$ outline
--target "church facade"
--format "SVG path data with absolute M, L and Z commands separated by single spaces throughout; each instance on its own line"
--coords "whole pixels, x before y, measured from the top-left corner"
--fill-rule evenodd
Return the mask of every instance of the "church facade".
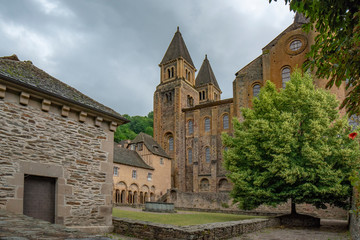
M 221 90 L 209 61 L 206 56 L 197 75 L 195 77 L 196 68 L 191 58 L 181 34 L 178 28 L 160 64 L 160 82 L 154 94 L 154 137 L 173 159 L 172 172 L 172 187 L 176 188 L 178 192 L 190 193 L 218 193 L 230 191 L 232 187 L 226 176 L 226 172 L 223 167 L 223 151 L 227 150 L 222 146 L 221 137 L 222 132 L 232 134 L 232 119 L 235 117 L 241 120 L 240 108 L 245 107 L 251 107 L 253 98 L 256 97 L 266 80 L 272 81 L 279 89 L 285 87 L 286 82 L 290 80 L 290 74 L 307 60 L 306 53 L 310 52 L 310 46 L 314 43 L 315 32 L 305 33 L 301 27 L 307 20 L 297 13 L 292 24 L 262 49 L 262 54 L 240 70 L 235 74 L 236 78 L 233 82 L 233 98 L 227 99 L 221 99 Z M 340 101 L 346 96 L 344 87 L 330 89 L 330 91 L 336 94 Z M 324 88 L 327 81 L 323 79 L 315 79 L 315 86 Z

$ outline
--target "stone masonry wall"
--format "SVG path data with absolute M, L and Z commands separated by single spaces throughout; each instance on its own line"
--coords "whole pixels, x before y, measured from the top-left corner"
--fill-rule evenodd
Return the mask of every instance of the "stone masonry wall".
M 249 211 L 239 210 L 236 205 L 233 205 L 231 200 L 229 196 L 229 192 L 220 192 L 216 193 L 208 192 L 197 193 L 179 192 L 179 190 L 176 194 L 176 199 L 170 199 L 170 202 L 174 203 L 176 208 L 187 209 L 205 210 L 227 212 L 235 212 L 243 214 L 263 215 L 286 214 L 290 213 L 291 208 L 290 206 L 290 202 L 273 207 L 263 205 L 256 209 Z M 316 217 L 325 218 L 342 219 L 346 219 L 348 215 L 347 211 L 336 207 L 330 207 L 330 206 L 326 209 L 317 209 L 313 206 L 308 204 L 297 204 L 296 207 L 298 213 L 311 215 Z
M 264 228 L 277 226 L 281 223 L 278 218 L 260 219 L 256 219 L 237 221 L 226 222 L 205 224 L 201 225 L 187 226 L 182 227 L 165 224 L 160 224 L 136 220 L 132 220 L 124 218 L 113 218 L 114 232 L 124 235 L 128 235 L 144 239 L 162 239 L 166 240 L 175 239 L 204 239 L 208 240 L 217 239 L 227 239 L 246 233 L 257 231 Z
M 66 118 L 56 113 L 57 110 L 45 112 L 36 107 L 36 101 L 26 107 L 15 102 L 8 102 L 0 98 L 0 209 L 6 209 L 17 214 L 22 212 L 24 178 L 25 174 L 52 177 L 56 178 L 56 199 L 55 222 L 69 226 L 111 226 L 111 175 L 104 171 L 107 167 L 111 173 L 112 165 L 109 161 L 109 154 L 103 150 L 102 144 L 112 136 L 103 129 L 87 123 L 82 123 L 72 118 Z

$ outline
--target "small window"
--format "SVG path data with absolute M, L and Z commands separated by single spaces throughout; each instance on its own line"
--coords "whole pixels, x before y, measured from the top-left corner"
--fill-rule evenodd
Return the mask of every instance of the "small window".
M 160 165 L 163 165 L 164 163 L 164 162 L 163 158 L 160 158 Z
M 210 149 L 211 148 L 207 147 L 205 149 L 205 159 L 208 164 L 210 161 Z
M 302 46 L 302 42 L 299 40 L 295 40 L 291 42 L 290 45 L 290 49 L 291 51 L 295 51 L 299 50 Z
M 223 117 L 223 129 L 229 129 L 229 115 L 225 114 Z
M 214 93 L 214 100 L 217 100 L 217 93 Z
M 169 137 L 168 141 L 169 145 L 169 150 L 172 151 L 174 150 L 174 141 L 173 137 Z
M 143 145 L 144 144 L 140 143 L 138 145 L 138 150 L 141 151 L 143 150 Z
M 135 144 L 131 144 L 130 147 L 131 150 L 135 150 Z
M 192 149 L 188 149 L 188 163 L 191 164 L 192 164 Z
M 193 122 L 194 121 L 190 120 L 188 122 L 188 132 L 189 134 L 193 134 Z
M 114 167 L 114 176 L 118 176 L 118 167 Z
M 135 179 L 137 178 L 137 171 L 136 170 L 132 170 L 132 178 Z
M 210 130 L 210 117 L 209 119 L 208 117 L 204 119 L 204 126 L 205 132 L 209 132 Z
M 253 95 L 254 99 L 256 97 L 258 97 L 260 90 L 260 85 L 259 84 L 255 84 L 253 87 Z
M 147 179 L 149 180 L 147 181 L 151 181 L 152 179 L 152 173 L 148 173 Z
M 289 67 L 285 67 L 284 69 L 283 67 L 282 74 L 282 87 L 284 88 L 286 87 L 286 83 L 290 80 L 290 69 Z

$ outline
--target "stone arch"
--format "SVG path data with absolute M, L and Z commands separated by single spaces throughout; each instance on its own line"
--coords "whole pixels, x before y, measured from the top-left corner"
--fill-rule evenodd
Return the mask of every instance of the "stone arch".
M 164 144 L 165 148 L 169 151 L 173 151 L 174 149 L 174 139 L 173 135 L 174 136 L 172 132 L 167 132 L 166 134 L 165 132 L 164 139 Z
M 116 184 L 116 188 L 121 189 L 127 189 L 127 185 L 124 181 L 120 181 Z
M 122 190 L 121 192 L 120 199 L 120 203 L 126 203 L 126 190 Z
M 218 183 L 218 190 L 221 191 L 229 191 L 231 190 L 231 186 L 229 182 L 226 178 L 221 178 Z
M 200 182 L 200 190 L 203 191 L 209 191 L 210 188 L 210 184 L 208 178 L 202 178 Z
M 177 199 L 177 191 L 175 190 L 171 190 L 170 192 L 170 196 L 172 201 L 176 201 Z

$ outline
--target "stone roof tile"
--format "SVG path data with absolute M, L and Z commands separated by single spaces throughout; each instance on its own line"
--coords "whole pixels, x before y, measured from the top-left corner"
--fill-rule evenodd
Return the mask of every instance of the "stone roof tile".
M 195 67 L 189 53 L 178 27 L 177 31 L 174 36 L 162 60 L 160 64 L 164 64 L 172 60 L 174 60 L 180 57 L 183 57 L 189 64 L 195 68 Z
M 50 75 L 49 74 L 33 65 L 31 61 L 19 61 L 16 55 L 11 55 L 13 56 L 3 57 L 0 58 L 0 77 L 2 77 L 6 80 L 12 80 L 16 82 L 36 89 L 45 91 L 47 93 L 64 98 L 73 102 L 81 104 L 91 108 L 92 109 L 98 110 L 113 117 L 117 118 L 125 123 L 129 121 L 121 116 L 120 114 L 87 96 L 83 94 L 79 91 L 75 89 L 55 78 Z
M 136 136 L 134 140 L 131 141 L 132 144 L 137 143 L 144 143 L 148 150 L 154 154 L 160 156 L 170 159 L 171 157 L 168 156 L 168 155 L 160 145 L 149 135 L 141 132 Z
M 205 55 L 205 59 L 204 60 L 197 76 L 195 80 L 195 87 L 200 87 L 204 85 L 211 84 L 215 85 L 215 86 L 221 91 L 217 81 L 210 64 L 209 60 L 207 59 L 207 55 Z
M 151 166 L 147 165 L 141 157 L 137 152 L 126 148 L 120 147 L 119 148 L 118 144 L 114 143 L 114 155 L 113 162 L 115 163 L 122 164 L 130 166 L 142 168 L 151 170 L 155 170 Z

